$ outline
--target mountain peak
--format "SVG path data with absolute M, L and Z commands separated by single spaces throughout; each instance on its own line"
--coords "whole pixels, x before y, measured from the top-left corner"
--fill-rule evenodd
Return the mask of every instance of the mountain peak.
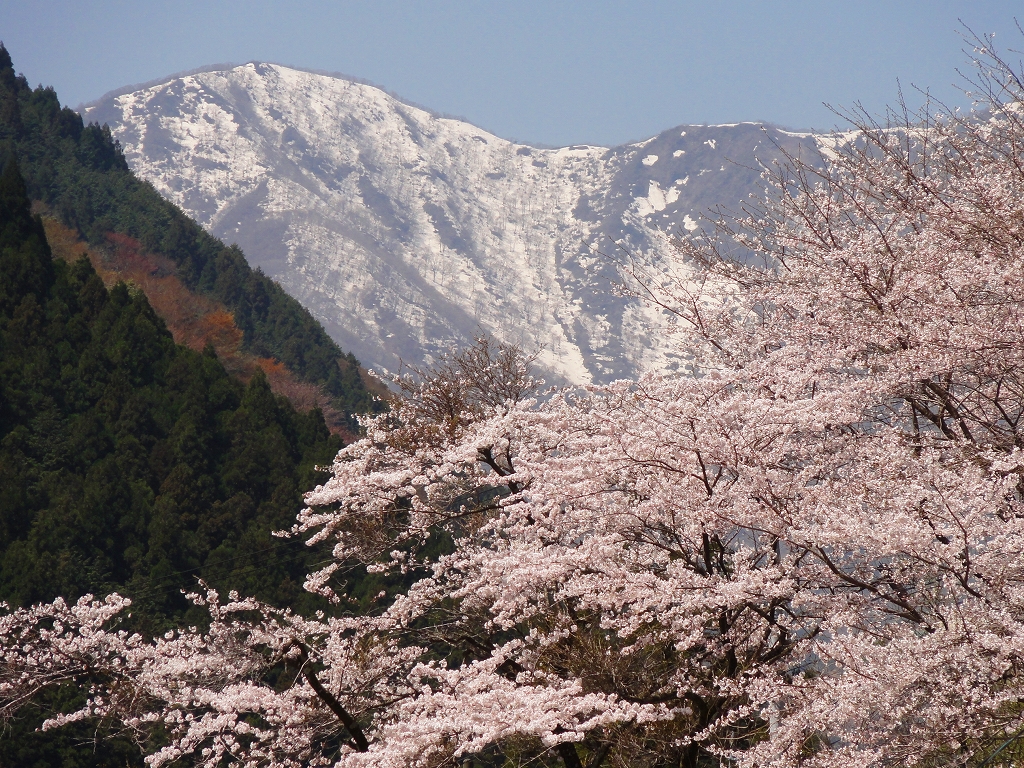
M 683 362 L 662 332 L 659 312 L 613 290 L 620 280 L 614 250 L 669 259 L 668 234 L 695 230 L 702 211 L 719 204 L 733 206 L 760 187 L 758 165 L 814 138 L 750 123 L 721 126 L 679 126 L 644 141 L 613 148 L 585 145 L 547 149 L 505 140 L 469 123 L 408 104 L 373 85 L 274 64 L 253 62 L 228 69 L 194 73 L 110 97 L 86 108 L 86 119 L 109 123 L 133 169 L 217 236 L 240 244 L 250 259 L 310 309 L 338 342 L 372 367 L 394 369 L 401 363 L 427 364 L 452 344 L 464 344 L 482 331 L 525 348 L 551 379 L 584 384 L 631 376 L 646 367 L 671 368 Z

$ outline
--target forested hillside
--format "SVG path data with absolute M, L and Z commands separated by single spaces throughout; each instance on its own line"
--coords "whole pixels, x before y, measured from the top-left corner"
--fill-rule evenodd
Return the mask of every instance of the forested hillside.
M 229 307 L 247 352 L 326 390 L 345 417 L 374 408 L 353 356 L 343 355 L 311 316 L 269 279 L 248 267 L 241 252 L 212 238 L 128 170 L 117 146 L 103 128 L 87 126 L 48 89 L 31 90 L 0 47 L 0 495 L 0 601 L 16 605 L 114 590 L 131 596 L 135 604 L 128 625 L 148 636 L 196 619 L 182 593 L 200 578 L 225 591 L 234 589 L 308 612 L 328 604 L 302 590 L 303 579 L 319 556 L 300 541 L 272 538 L 272 532 L 290 526 L 302 504 L 302 493 L 325 477 L 315 467 L 330 463 L 343 441 L 330 433 L 319 408 L 299 413 L 288 399 L 274 394 L 262 369 L 256 366 L 243 381 L 224 368 L 212 342 L 203 352 L 177 344 L 138 283 L 116 282 L 108 288 L 85 255 L 76 258 L 64 242 L 60 259 L 54 256 L 43 220 L 31 211 L 35 199 L 63 222 L 49 221 L 50 237 L 74 238 L 76 229 L 87 237 L 90 250 L 116 255 L 126 246 L 175 267 L 174 281 L 209 299 L 210 307 Z M 59 734 L 33 732 L 41 720 L 31 711 L 9 724 L 0 744 L 0 766 L 121 765 L 139 761 L 138 748 L 126 741 L 98 739 L 95 726 Z M 47 700 L 47 706 L 66 707 L 78 701 L 79 691 L 65 687 Z
M 344 354 L 309 313 L 259 270 L 251 270 L 240 250 L 218 241 L 129 170 L 116 142 L 105 127 L 86 125 L 75 111 L 61 105 L 52 88 L 30 88 L 24 76 L 16 76 L 9 53 L 0 45 L 0 157 L 17 156 L 30 198 L 44 203 L 65 224 L 80 231 L 92 246 L 107 247 L 111 234 L 133 238 L 144 250 L 170 258 L 181 281 L 189 288 L 224 304 L 243 333 L 245 350 L 261 357 L 276 358 L 301 378 L 322 387 L 338 410 L 348 415 L 348 427 L 355 428 L 351 414 L 373 410 L 374 402 L 359 374 L 358 361 L 350 354 Z
M 314 558 L 299 542 L 273 539 L 270 532 L 289 526 L 302 503 L 301 493 L 319 481 L 315 466 L 329 462 L 342 443 L 330 435 L 319 412 L 297 413 L 286 399 L 274 395 L 260 372 L 246 386 L 228 376 L 216 357 L 176 345 L 143 294 L 121 283 L 108 291 L 85 257 L 72 264 L 52 258 L 40 218 L 33 215 L 17 162 L 10 160 L 0 178 L 0 488 L 0 600 L 16 604 L 116 590 L 134 597 L 133 624 L 151 634 L 186 618 L 187 604 L 179 590 L 193 587 L 199 575 L 226 590 L 234 588 L 285 604 L 313 607 L 300 585 Z

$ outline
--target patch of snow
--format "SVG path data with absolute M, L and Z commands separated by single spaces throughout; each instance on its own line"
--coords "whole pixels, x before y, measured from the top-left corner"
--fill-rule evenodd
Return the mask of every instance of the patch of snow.
M 688 214 L 683 217 L 683 225 L 686 230 L 690 232 L 697 230 L 700 226 L 691 218 L 692 217 Z
M 642 163 L 646 166 L 652 166 L 658 161 L 659 157 L 658 155 L 652 155 L 647 156 L 642 159 Z
M 702 143 L 709 146 L 711 149 L 715 149 L 716 145 L 716 140 L 714 139 L 709 139 Z
M 635 204 L 637 213 L 642 217 L 647 216 L 655 212 L 663 211 L 670 204 L 674 203 L 679 197 L 679 191 L 673 187 L 663 191 L 657 181 L 650 181 L 647 197 L 638 198 Z
M 678 149 L 673 152 L 673 158 L 677 158 L 685 154 L 685 150 L 679 149 Z
M 830 160 L 836 159 L 839 155 L 838 148 L 854 141 L 860 136 L 860 131 L 856 130 L 841 132 L 837 131 L 829 134 L 815 135 L 814 138 L 818 144 L 819 150 L 824 157 Z

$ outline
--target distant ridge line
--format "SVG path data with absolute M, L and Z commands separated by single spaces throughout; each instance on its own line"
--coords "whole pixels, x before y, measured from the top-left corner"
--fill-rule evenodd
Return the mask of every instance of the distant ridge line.
M 377 89 L 406 106 L 421 110 L 436 118 L 460 121 L 516 144 L 538 149 L 558 149 L 563 147 L 513 138 L 507 138 L 463 116 L 436 110 L 407 98 L 372 80 L 335 71 L 306 67 L 274 61 L 252 60 L 243 63 L 227 62 L 204 65 L 140 83 L 126 85 L 107 92 L 96 99 L 78 104 L 74 109 L 80 114 L 106 101 L 120 96 L 165 84 L 174 80 L 195 75 L 213 72 L 224 72 L 251 64 L 258 65 L 272 65 L 306 73 L 333 78 Z M 604 147 L 606 145 L 591 145 Z
M 245 65 L 229 62 L 211 64 L 177 72 L 173 74 L 140 83 L 126 85 L 112 90 L 93 100 L 79 103 L 74 109 L 78 114 L 83 114 L 85 110 L 98 105 L 106 100 L 137 91 L 146 89 L 166 83 L 172 80 L 198 74 L 209 72 L 225 71 Z
M 546 150 L 564 149 L 585 146 L 613 149 L 641 143 L 651 137 L 622 142 L 612 145 L 588 142 L 574 142 L 570 144 L 556 145 L 504 136 L 471 120 L 465 116 L 439 111 L 403 96 L 372 80 L 335 71 L 284 63 L 278 61 L 253 59 L 243 63 L 227 62 L 204 65 L 140 83 L 126 85 L 107 92 L 93 100 L 81 103 L 74 108 L 79 114 L 110 99 L 167 83 L 174 80 L 199 74 L 227 71 L 252 64 L 272 65 L 306 73 L 333 78 L 377 89 L 406 106 L 421 110 L 436 118 L 460 121 L 517 145 Z M 773 128 L 795 135 L 819 135 L 833 133 L 835 129 L 827 130 L 795 128 L 765 121 L 744 120 L 733 123 L 681 123 L 674 127 L 730 127 L 747 124 Z

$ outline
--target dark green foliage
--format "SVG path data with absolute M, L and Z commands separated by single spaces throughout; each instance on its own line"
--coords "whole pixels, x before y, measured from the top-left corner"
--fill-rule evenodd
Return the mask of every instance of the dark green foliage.
M 228 376 L 211 349 L 202 354 L 176 345 L 143 294 L 122 284 L 108 291 L 85 258 L 73 264 L 52 260 L 40 218 L 31 214 L 30 199 L 40 200 L 95 244 L 105 244 L 108 232 L 125 233 L 173 259 L 185 284 L 220 301 L 233 311 L 249 352 L 279 359 L 304 379 L 323 385 L 344 413 L 365 412 L 373 407 L 351 355 L 344 356 L 311 316 L 262 273 L 250 269 L 241 251 L 215 240 L 130 172 L 107 127 L 85 126 L 77 112 L 61 107 L 53 89 L 33 89 L 14 72 L 8 52 L 0 45 L 0 600 L 16 604 L 118 591 L 133 598 L 131 628 L 152 636 L 170 626 L 203 621 L 181 594 L 202 578 L 223 592 L 231 589 L 304 612 L 326 607 L 300 587 L 314 560 L 324 558 L 297 541 L 274 538 L 271 532 L 289 527 L 302 503 L 301 493 L 324 478 L 315 468 L 330 461 L 342 443 L 330 435 L 319 412 L 297 413 L 287 401 L 274 395 L 260 372 L 247 386 Z M 0 766 L 141 766 L 138 748 L 86 721 L 55 732 L 36 733 L 43 712 L 73 708 L 80 692 L 67 687 L 0 730 Z
M 84 695 L 69 684 L 58 689 L 44 693 L 31 705 L 33 716 L 21 717 L 10 722 L 0 734 L 0 766 L 6 768 L 145 768 L 140 748 L 125 736 L 112 738 L 108 731 L 92 722 L 78 722 L 55 730 L 41 731 L 37 727 L 44 717 L 43 713 L 70 712 L 77 710 L 84 702 Z
M 325 607 L 300 587 L 317 554 L 298 541 L 273 538 L 271 532 L 289 527 L 302 503 L 301 493 L 326 477 L 315 468 L 330 461 L 342 445 L 340 439 L 330 435 L 319 411 L 298 414 L 286 399 L 274 395 L 261 372 L 245 386 L 227 374 L 215 355 L 177 346 L 143 294 L 120 283 L 108 291 L 85 258 L 73 264 L 51 259 L 40 219 L 32 214 L 17 163 L 10 161 L 0 179 L 0 600 L 18 604 L 118 591 L 133 598 L 132 627 L 150 635 L 170 625 L 201 622 L 180 591 L 195 588 L 197 576 L 223 591 L 231 589 L 303 611 Z M 123 765 L 131 749 L 118 740 L 93 742 L 93 732 L 84 726 L 64 733 L 33 736 L 27 719 L 13 724 L 15 739 L 0 738 L 0 765 Z
M 30 89 L 24 77 L 16 76 L 8 52 L 0 46 L 0 160 L 11 155 L 18 157 L 30 198 L 43 201 L 68 225 L 78 229 L 92 243 L 102 245 L 109 231 L 136 237 L 147 250 L 165 254 L 177 264 L 178 275 L 188 287 L 221 301 L 231 310 L 244 334 L 245 349 L 259 356 L 276 358 L 304 380 L 322 385 L 340 411 L 349 414 L 368 412 L 379 406 L 364 387 L 354 356 L 344 355 L 309 312 L 260 271 L 251 269 L 237 246 L 224 246 L 129 170 L 120 149 L 106 126 L 85 125 L 77 113 L 61 105 L 51 88 Z
M 298 548 L 269 537 L 271 531 L 289 526 L 301 504 L 301 492 L 317 483 L 313 465 L 329 462 L 342 443 L 330 435 L 319 412 L 297 413 L 287 400 L 274 395 L 261 371 L 246 386 L 229 377 L 214 355 L 177 346 L 143 294 L 119 283 L 108 292 L 85 258 L 72 265 L 51 259 L 39 219 L 30 214 L 15 162 L 0 176 L 0 474 L 5 492 L 0 497 L 0 598 L 21 604 L 119 588 L 146 593 L 160 616 L 168 616 L 185 605 L 175 590 L 209 568 L 212 583 L 231 583 L 269 600 L 290 604 L 296 594 L 280 594 L 280 584 L 303 577 L 306 563 L 291 556 Z M 250 575 L 236 561 L 270 546 L 290 554 L 260 554 L 260 574 Z M 152 574 L 180 574 L 167 585 Z

